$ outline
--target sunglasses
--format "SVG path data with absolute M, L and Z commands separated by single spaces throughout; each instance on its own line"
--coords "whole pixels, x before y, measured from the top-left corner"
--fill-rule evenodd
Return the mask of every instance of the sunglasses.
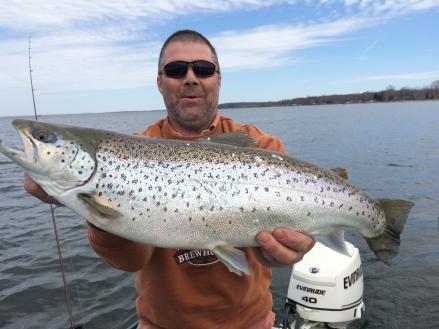
M 205 78 L 209 77 L 213 75 L 218 71 L 215 64 L 208 61 L 202 60 L 198 60 L 190 62 L 184 61 L 174 61 L 167 64 L 162 69 L 158 74 L 164 74 L 168 77 L 173 78 L 183 78 L 187 73 L 189 66 L 191 66 L 194 73 L 198 78 Z

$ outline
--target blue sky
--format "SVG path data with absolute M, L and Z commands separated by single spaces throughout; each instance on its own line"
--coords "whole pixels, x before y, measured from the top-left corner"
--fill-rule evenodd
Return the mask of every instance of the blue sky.
M 163 101 L 155 85 L 158 54 L 162 42 L 174 31 L 184 28 L 194 29 L 206 35 L 216 47 L 222 69 L 222 87 L 219 102 L 278 100 L 304 96 L 381 90 L 390 85 L 400 88 L 405 86 L 421 87 L 439 79 L 439 44 L 437 34 L 439 30 L 439 0 L 402 1 L 398 0 L 308 0 L 304 1 L 258 0 L 222 0 L 212 1 L 198 0 L 166 1 L 54 0 L 26 1 L 14 0 L 0 3 L 0 116 L 28 115 L 33 113 L 28 67 L 28 37 L 32 36 L 32 60 L 37 107 L 40 114 L 73 113 L 164 109 Z

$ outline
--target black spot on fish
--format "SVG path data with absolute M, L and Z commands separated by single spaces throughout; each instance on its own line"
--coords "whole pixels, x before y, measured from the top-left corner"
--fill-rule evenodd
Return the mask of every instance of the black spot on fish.
M 292 200 L 292 198 L 291 197 L 287 197 L 286 200 L 291 202 Z
M 192 217 L 188 217 L 190 218 L 187 220 L 192 221 Z
M 312 215 L 311 214 L 310 212 L 307 212 L 307 215 L 308 217 Z
M 241 207 L 238 209 L 242 212 L 244 212 L 244 208 L 242 207 Z
M 231 220 L 229 220 L 229 224 L 232 224 Z
M 99 191 L 98 196 L 102 196 L 102 192 L 100 192 Z
M 266 187 L 263 189 L 267 192 L 269 192 L 269 188 L 267 187 Z
M 142 188 L 140 188 L 139 187 L 138 192 L 142 192 Z
M 60 161 L 63 163 L 66 161 L 63 159 Z

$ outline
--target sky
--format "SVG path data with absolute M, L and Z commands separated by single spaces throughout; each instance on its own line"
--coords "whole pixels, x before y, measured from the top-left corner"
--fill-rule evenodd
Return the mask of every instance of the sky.
M 382 90 L 391 85 L 396 88 L 427 86 L 439 78 L 439 0 L 343 0 L 287 0 L 183 0 L 179 1 L 161 0 L 35 0 L 0 0 L 0 116 L 32 115 L 33 109 L 29 73 L 29 37 L 31 41 L 31 62 L 37 109 L 40 114 L 54 114 L 154 110 L 164 109 L 163 100 L 156 86 L 158 54 L 163 41 L 178 29 L 191 29 L 199 31 L 211 40 L 218 53 L 222 74 L 220 103 L 248 101 L 271 101 L 315 95 L 323 95 Z

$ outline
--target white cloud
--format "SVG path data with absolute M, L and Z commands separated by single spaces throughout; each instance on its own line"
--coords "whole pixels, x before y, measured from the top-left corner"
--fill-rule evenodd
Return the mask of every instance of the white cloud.
M 433 71 L 416 72 L 404 73 L 392 74 L 388 74 L 368 76 L 360 78 L 347 81 L 343 81 L 343 83 L 354 83 L 374 81 L 384 81 L 389 82 L 406 81 L 429 80 L 427 81 L 435 80 L 439 80 L 439 70 L 431 70 Z
M 0 2 L 0 26 L 9 33 L 0 36 L 0 88 L 4 90 L 28 86 L 27 53 L 27 34 L 33 35 L 32 47 L 34 75 L 39 93 L 52 93 L 69 91 L 122 89 L 155 84 L 156 64 L 161 41 L 157 41 L 155 29 L 180 16 L 207 12 L 212 13 L 254 9 L 286 2 L 292 6 L 298 5 L 298 1 L 264 0 L 232 0 L 210 1 L 205 0 L 157 1 L 128 0 L 122 1 L 98 0 L 91 1 L 85 0 L 51 0 L 29 1 L 11 0 Z M 424 10 L 439 6 L 439 1 L 428 0 L 408 1 L 364 1 L 348 0 L 344 1 L 326 0 L 316 4 L 334 7 L 339 3 L 349 8 L 348 13 L 331 22 L 309 22 L 301 24 L 267 25 L 244 30 L 231 30 L 209 36 L 218 50 L 223 69 L 250 69 L 273 66 L 297 60 L 293 51 L 334 43 L 350 33 L 381 23 L 385 19 L 413 11 Z
M 282 26 L 275 25 L 263 26 L 247 31 L 230 31 L 224 32 L 212 38 L 212 40 L 218 51 L 223 68 L 239 69 L 243 69 L 272 66 L 277 66 L 288 61 L 294 60 L 289 54 L 291 51 L 318 46 L 334 42 L 336 38 L 364 27 L 371 24 L 367 19 L 359 18 L 351 18 L 328 23 L 290 26 L 286 25 Z
M 240 9 L 251 9 L 269 6 L 284 1 L 276 0 L 220 0 L 216 1 L 200 0 L 181 0 L 177 1 L 167 0 L 126 0 L 122 1 L 108 0 L 73 0 L 41 0 L 37 1 L 21 0 L 11 0 L 0 2 L 0 26 L 13 29 L 26 31 L 34 29 L 39 30 L 54 27 L 65 27 L 91 23 L 95 25 L 117 23 L 128 21 L 141 21 L 148 18 L 157 21 L 201 11 L 222 12 Z

